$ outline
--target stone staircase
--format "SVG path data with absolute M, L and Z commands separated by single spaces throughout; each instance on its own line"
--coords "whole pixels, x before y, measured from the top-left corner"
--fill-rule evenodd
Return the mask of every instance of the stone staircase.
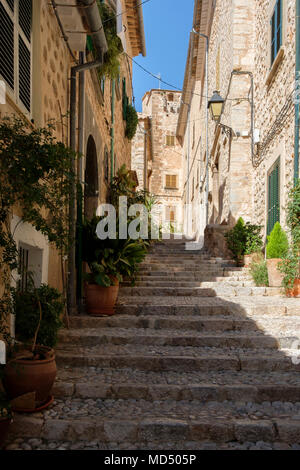
M 256 288 L 252 282 L 247 269 L 236 268 L 232 261 L 209 257 L 206 253 L 186 251 L 184 241 L 171 240 L 155 244 L 141 268 L 134 287 L 125 282 L 120 291 L 116 316 L 96 318 L 83 315 L 71 318 L 71 329 L 62 331 L 57 352 L 58 376 L 54 391 L 56 403 L 46 411 L 30 416 L 16 415 L 7 449 L 116 449 L 183 450 L 219 449 L 300 449 L 300 362 L 297 349 L 300 336 L 300 299 L 286 299 L 279 289 Z

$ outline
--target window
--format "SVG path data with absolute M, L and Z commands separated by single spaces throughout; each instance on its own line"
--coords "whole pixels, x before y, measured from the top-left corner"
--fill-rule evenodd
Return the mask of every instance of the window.
M 176 220 L 176 207 L 174 206 L 167 206 L 166 209 L 166 221 L 172 223 L 174 223 Z
M 178 176 L 176 175 L 166 175 L 166 179 L 165 186 L 166 189 L 178 189 Z
M 168 101 L 174 101 L 174 96 L 171 92 L 169 95 L 168 93 Z
M 166 145 L 169 146 L 175 146 L 175 136 L 173 135 L 166 135 Z
M 40 287 L 42 280 L 43 251 L 42 249 L 31 246 L 24 243 L 20 243 L 19 248 L 19 271 L 20 277 L 18 283 L 18 289 L 23 292 L 26 292 L 29 287 L 32 281 L 35 287 Z
M 32 0 L 15 0 L 14 2 L 7 0 L 0 0 L 0 22 L 1 26 L 0 33 L 0 75 L 5 81 L 13 92 L 17 104 L 21 103 L 29 113 L 31 110 L 31 42 L 32 18 Z
M 267 235 L 270 234 L 276 222 L 280 222 L 280 158 L 275 164 L 275 165 L 271 171 L 268 176 L 268 212 L 267 231 Z
M 275 60 L 280 48 L 282 44 L 282 0 L 276 0 L 275 8 L 271 19 L 271 65 L 273 64 Z

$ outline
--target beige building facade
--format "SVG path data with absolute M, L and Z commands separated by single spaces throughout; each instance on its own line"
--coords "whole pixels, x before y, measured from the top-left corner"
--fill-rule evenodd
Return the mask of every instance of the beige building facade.
M 158 204 L 157 209 L 160 214 L 160 223 L 165 231 L 181 232 L 183 227 L 183 210 L 182 199 L 184 179 L 182 169 L 182 161 L 181 146 L 176 137 L 176 131 L 178 120 L 178 115 L 181 103 L 181 93 L 169 90 L 152 89 L 143 96 L 142 111 L 139 115 L 139 127 L 133 142 L 132 155 L 132 169 L 136 171 L 139 179 L 139 189 L 145 189 L 156 197 Z
M 55 126 L 55 134 L 58 140 L 70 146 L 70 79 L 72 67 L 95 60 L 100 51 L 95 33 L 88 39 L 88 33 L 96 23 L 102 25 L 100 13 L 96 2 L 85 0 L 85 9 L 73 5 L 77 2 L 70 0 L 62 0 L 55 9 L 55 2 L 44 0 L 13 1 L 0 0 L 0 21 L 1 25 L 0 38 L 0 76 L 2 91 L 0 109 L 1 117 L 8 115 L 22 116 L 36 126 L 46 126 L 50 120 Z M 106 202 L 108 185 L 118 168 L 124 163 L 130 169 L 131 161 L 131 143 L 126 136 L 126 116 L 124 112 L 124 103 L 132 103 L 132 57 L 145 53 L 145 43 L 142 10 L 137 0 L 110 1 L 105 2 L 111 9 L 112 18 L 118 13 L 122 19 L 120 35 L 125 52 L 120 54 L 120 68 L 119 77 L 115 79 L 101 76 L 98 67 L 85 71 L 80 95 L 80 78 L 77 72 L 75 115 L 75 150 L 82 154 L 77 170 L 84 194 L 84 216 L 91 216 L 101 202 Z M 12 227 L 17 226 L 15 237 L 18 246 L 28 253 L 28 267 L 38 273 L 38 285 L 42 282 L 61 289 L 62 285 L 61 261 L 54 247 L 29 224 L 18 223 L 23 216 L 16 208 L 12 220 Z M 102 57 L 105 62 L 105 34 L 102 38 L 103 44 Z M 91 44 L 97 53 L 93 54 L 87 44 Z
M 285 226 L 285 207 L 287 203 L 288 185 L 292 183 L 294 175 L 294 135 L 295 109 L 294 104 L 295 74 L 295 1 L 271 0 L 248 2 L 244 0 L 206 1 L 196 1 L 193 22 L 195 31 L 191 33 L 183 92 L 183 103 L 181 107 L 177 135 L 183 145 L 183 155 L 189 154 L 189 170 L 185 168 L 184 175 L 190 174 L 185 183 L 186 190 L 183 197 L 191 204 L 192 224 L 187 230 L 203 245 L 206 227 L 207 242 L 215 246 L 221 244 L 221 235 L 241 217 L 246 221 L 261 224 L 266 236 L 278 220 Z M 216 89 L 224 101 L 222 114 L 218 122 L 206 115 L 207 104 Z M 208 72 L 205 67 L 205 39 L 201 34 L 209 38 L 208 58 Z M 206 160 L 207 138 L 208 128 L 208 158 Z M 206 79 L 208 83 L 208 92 L 206 97 Z M 208 159 L 208 181 L 206 176 Z

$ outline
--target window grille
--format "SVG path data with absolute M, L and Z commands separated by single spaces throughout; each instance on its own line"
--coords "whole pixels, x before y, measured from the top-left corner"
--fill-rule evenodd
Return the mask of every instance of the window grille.
M 278 160 L 270 174 L 268 176 L 268 214 L 267 233 L 269 236 L 276 222 L 280 222 L 280 160 Z

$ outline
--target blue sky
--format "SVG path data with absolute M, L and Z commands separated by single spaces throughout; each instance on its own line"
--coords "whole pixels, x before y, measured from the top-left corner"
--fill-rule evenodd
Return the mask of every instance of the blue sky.
M 151 0 L 143 6 L 144 21 L 146 40 L 147 55 L 144 59 L 141 55 L 135 58 L 138 63 L 155 74 L 161 73 L 162 79 L 181 88 L 183 84 L 185 66 L 187 55 L 189 37 L 189 33 L 192 27 L 193 16 L 194 0 Z M 133 81 L 136 109 L 141 112 L 141 101 L 145 92 L 153 88 L 158 88 L 158 80 L 147 74 L 133 63 Z M 171 88 L 162 83 L 161 88 Z

